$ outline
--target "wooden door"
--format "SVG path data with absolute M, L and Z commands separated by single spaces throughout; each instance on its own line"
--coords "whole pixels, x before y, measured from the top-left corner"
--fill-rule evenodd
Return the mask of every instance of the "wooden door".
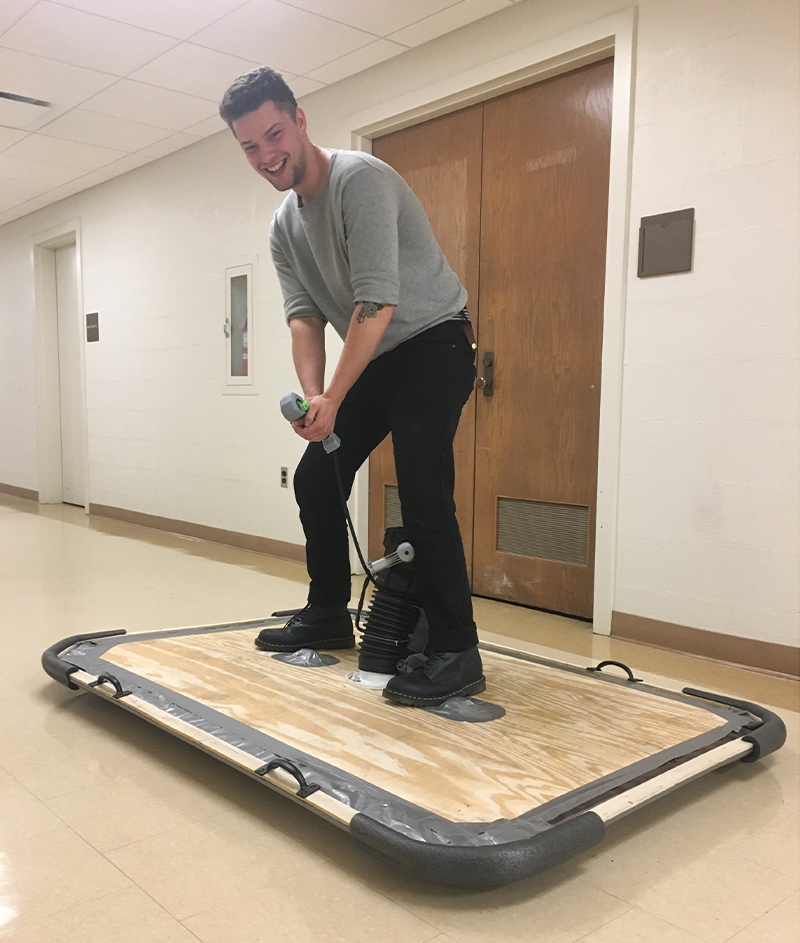
M 477 395 L 473 592 L 583 617 L 592 616 L 600 382 L 611 119 L 613 60 L 605 60 L 485 103 L 481 232 L 479 365 L 486 350 L 493 353 L 494 377 L 493 395 Z
M 478 343 L 478 370 L 487 351 L 493 355 L 493 387 L 478 391 L 465 408 L 456 441 L 456 502 L 474 593 L 587 618 L 592 616 L 601 353 L 612 96 L 613 60 L 609 59 L 373 141 L 373 153 L 396 168 L 414 189 L 425 208 L 448 260 L 467 288 Z M 381 556 L 383 527 L 399 521 L 391 447 L 387 441 L 372 455 L 370 467 L 370 557 Z
M 388 163 L 404 177 L 420 200 L 431 222 L 434 233 L 448 261 L 468 291 L 468 304 L 476 335 L 479 321 L 479 296 L 478 292 L 483 105 L 477 105 L 377 139 L 373 143 L 373 155 Z M 372 560 L 383 554 L 382 537 L 386 526 L 400 523 L 391 436 L 372 453 L 370 461 L 369 528 L 369 555 Z M 475 424 L 475 395 L 465 405 L 454 445 L 456 472 L 455 499 L 468 567 L 471 561 L 473 519 L 473 491 Z

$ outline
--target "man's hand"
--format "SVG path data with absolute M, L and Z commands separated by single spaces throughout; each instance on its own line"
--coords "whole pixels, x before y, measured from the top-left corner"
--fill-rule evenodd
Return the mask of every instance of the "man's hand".
M 340 404 L 324 394 L 310 397 L 308 401 L 308 409 L 304 417 L 291 423 L 296 433 L 307 441 L 313 442 L 321 441 L 326 438 L 333 432 L 337 413 Z
M 322 441 L 333 432 L 338 409 L 346 394 L 365 368 L 382 337 L 395 310 L 395 306 L 368 302 L 356 305 L 342 352 L 329 387 L 322 392 L 325 361 L 324 332 L 325 321 L 312 317 L 294 318 L 289 322 L 292 335 L 292 349 L 296 371 L 309 407 L 304 417 L 291 423 L 295 432 L 306 441 L 313 442 Z

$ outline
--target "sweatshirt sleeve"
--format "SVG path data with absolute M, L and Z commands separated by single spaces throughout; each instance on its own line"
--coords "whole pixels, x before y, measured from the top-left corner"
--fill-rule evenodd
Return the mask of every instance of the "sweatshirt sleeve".
M 270 249 L 273 262 L 277 273 L 283 296 L 285 318 L 287 323 L 294 317 L 314 317 L 328 321 L 298 278 L 283 249 L 273 221 L 270 231 Z
M 366 164 L 348 179 L 342 191 L 342 212 L 349 262 L 353 295 L 356 302 L 371 301 L 382 304 L 397 305 L 399 300 L 398 222 L 400 211 L 400 190 L 395 185 L 390 173 Z

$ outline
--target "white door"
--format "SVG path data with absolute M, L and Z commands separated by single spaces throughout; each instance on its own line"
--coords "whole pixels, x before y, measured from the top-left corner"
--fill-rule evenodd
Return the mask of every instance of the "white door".
M 76 246 L 72 245 L 56 249 L 56 283 L 59 353 L 59 369 L 62 467 L 62 502 L 85 507 L 84 480 L 84 450 L 80 357 L 82 334 L 79 318 L 77 282 L 77 261 Z

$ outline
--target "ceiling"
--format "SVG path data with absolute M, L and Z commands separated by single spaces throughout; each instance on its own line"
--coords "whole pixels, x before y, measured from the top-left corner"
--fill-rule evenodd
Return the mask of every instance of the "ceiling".
M 266 63 L 282 72 L 298 98 L 510 5 L 514 0 L 202 0 L 0 0 L 0 92 L 35 102 L 0 97 L 0 225 L 159 158 L 224 129 L 216 108 L 225 89 L 240 73 Z

